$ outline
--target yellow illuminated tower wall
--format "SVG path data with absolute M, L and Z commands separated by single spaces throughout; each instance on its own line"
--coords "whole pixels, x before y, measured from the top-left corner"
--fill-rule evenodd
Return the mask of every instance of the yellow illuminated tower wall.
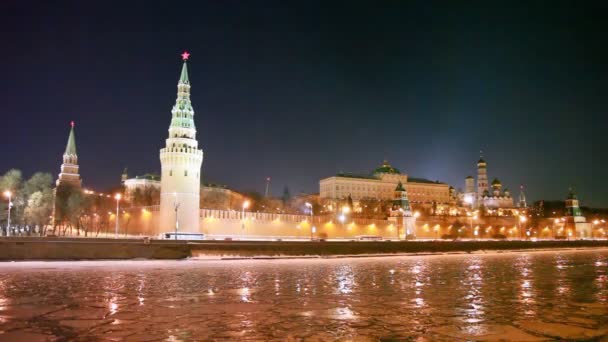
M 159 229 L 161 233 L 174 231 L 177 223 L 179 232 L 199 232 L 200 201 L 200 189 L 201 167 L 203 159 L 203 151 L 198 148 L 198 143 L 196 139 L 196 130 L 193 118 L 194 114 L 190 99 L 190 90 L 191 86 L 188 78 L 187 61 L 189 54 L 185 53 L 182 56 L 184 61 L 178 85 L 177 101 L 172 110 L 172 116 L 165 147 L 160 150 L 161 174 L 161 192 Z

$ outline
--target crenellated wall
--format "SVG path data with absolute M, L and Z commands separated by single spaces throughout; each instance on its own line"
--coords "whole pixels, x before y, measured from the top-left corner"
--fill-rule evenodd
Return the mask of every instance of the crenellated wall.
M 397 239 L 397 227 L 395 222 L 388 220 L 380 220 L 349 218 L 343 223 L 332 216 L 316 216 L 312 218 L 307 215 L 297 215 L 245 212 L 222 210 L 200 209 L 200 231 L 212 239 L 239 238 L 268 240 L 269 239 L 310 239 L 312 227 L 316 229 L 314 238 L 343 239 L 352 239 L 364 235 L 380 236 L 386 239 Z M 474 221 L 467 217 L 430 216 L 415 221 L 416 237 L 422 239 L 433 239 L 440 238 L 444 235 L 457 236 L 463 238 L 488 238 L 498 234 L 511 238 L 526 238 L 526 228 L 535 227 L 534 236 L 541 238 L 550 238 L 555 235 L 562 236 L 568 235 L 568 229 L 562 225 L 556 225 L 552 219 L 541 219 L 534 223 L 520 223 L 515 217 L 483 217 Z M 134 209 L 120 215 L 120 234 L 155 236 L 172 230 L 158 230 L 158 206 Z M 114 214 L 110 218 L 111 234 L 114 230 Z M 400 239 L 406 238 L 403 229 L 399 228 Z M 597 235 L 599 228 L 593 237 L 604 237 Z M 573 231 L 573 238 L 577 237 Z

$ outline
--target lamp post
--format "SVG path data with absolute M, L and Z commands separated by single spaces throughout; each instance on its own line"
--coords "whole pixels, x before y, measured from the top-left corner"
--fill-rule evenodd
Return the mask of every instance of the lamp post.
M 472 232 L 476 238 L 477 234 L 476 231 L 473 230 L 473 220 L 476 220 L 478 218 L 476 214 L 475 215 L 470 213 L 468 213 L 469 219 L 471 233 Z
M 250 205 L 250 204 L 249 200 L 245 200 L 243 203 L 242 208 L 242 236 L 243 240 L 245 236 L 245 209 L 247 209 Z
M 175 192 L 174 195 L 174 202 L 175 220 L 175 234 L 174 239 L 176 240 L 179 238 L 177 237 L 179 224 L 178 219 L 178 212 L 180 205 L 180 204 L 177 200 L 177 196 Z
M 118 238 L 119 222 L 119 203 L 121 198 L 121 194 L 116 194 L 114 198 L 116 199 L 116 209 L 115 228 L 115 238 Z
M 12 199 L 11 201 L 12 196 L 12 192 L 8 190 L 7 190 L 4 192 L 4 196 L 8 198 L 8 207 L 7 226 L 7 236 L 10 236 L 10 225 L 11 217 Z
M 313 225 L 313 207 L 311 203 L 307 202 L 305 204 L 306 208 L 307 206 L 310 210 L 310 216 L 311 222 L 310 221 L 311 228 L 311 232 L 310 239 L 312 242 L 313 238 L 313 235 L 315 228 Z
M 524 228 L 525 227 L 525 223 L 527 220 L 527 218 L 525 216 L 521 215 L 518 222 L 520 227 L 519 228 L 520 232 L 520 236 L 525 238 L 521 225 L 524 224 Z

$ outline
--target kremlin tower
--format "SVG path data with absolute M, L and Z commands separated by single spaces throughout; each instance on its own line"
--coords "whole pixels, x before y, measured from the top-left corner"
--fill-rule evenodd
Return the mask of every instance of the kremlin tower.
M 59 187 L 68 185 L 77 188 L 81 188 L 82 182 L 79 173 L 78 159 L 76 149 L 74 127 L 75 125 L 73 121 L 70 124 L 71 128 L 65 151 L 63 155 L 63 162 L 61 166 L 61 170 L 56 181 L 56 186 Z
M 407 191 L 400 181 L 394 191 L 394 198 L 392 207 L 390 211 L 390 216 L 388 220 L 396 223 L 397 228 L 398 238 L 400 241 L 402 234 L 407 240 L 409 236 L 415 236 L 415 229 L 414 222 L 415 218 L 413 217 L 407 193 Z
M 200 198 L 200 174 L 203 157 L 203 151 L 198 148 L 198 143 L 196 139 L 196 130 L 193 118 L 194 114 L 190 99 L 190 90 L 191 86 L 188 78 L 187 61 L 189 54 L 185 52 L 181 55 L 184 61 L 178 85 L 177 100 L 171 112 L 172 116 L 165 147 L 160 150 L 161 174 L 161 188 L 160 211 L 159 232 L 168 232 L 176 230 L 184 232 L 199 232 Z

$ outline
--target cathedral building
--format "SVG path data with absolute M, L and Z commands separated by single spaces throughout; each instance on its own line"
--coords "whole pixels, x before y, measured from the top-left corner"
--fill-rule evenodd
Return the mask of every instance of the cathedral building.
M 326 199 L 337 200 L 344 199 L 349 197 L 356 202 L 362 199 L 370 199 L 389 200 L 393 199 L 394 189 L 401 182 L 407 191 L 409 199 L 412 203 L 448 203 L 450 200 L 450 188 L 448 184 L 437 181 L 433 181 L 421 178 L 414 178 L 402 173 L 397 169 L 391 166 L 388 161 L 384 161 L 382 165 L 374 170 L 371 175 L 355 175 L 342 173 L 320 180 L 320 199 Z
M 471 176 L 465 177 L 465 191 L 461 196 L 461 200 L 464 205 L 476 208 L 496 209 L 499 208 L 513 208 L 514 202 L 509 190 L 506 188 L 502 189 L 502 183 L 495 177 L 491 183 L 491 188 L 488 182 L 487 163 L 481 156 L 477 164 L 477 181 L 475 187 L 475 179 Z
M 203 158 L 203 151 L 198 146 L 194 121 L 194 111 L 190 99 L 190 92 L 191 86 L 188 75 L 187 62 L 189 54 L 184 51 L 182 68 L 177 88 L 177 98 L 172 110 L 172 116 L 165 147 L 160 150 L 161 174 L 160 197 L 160 208 L 159 231 L 164 232 L 170 232 L 176 229 L 187 232 L 199 232 L 200 190 L 201 169 Z

